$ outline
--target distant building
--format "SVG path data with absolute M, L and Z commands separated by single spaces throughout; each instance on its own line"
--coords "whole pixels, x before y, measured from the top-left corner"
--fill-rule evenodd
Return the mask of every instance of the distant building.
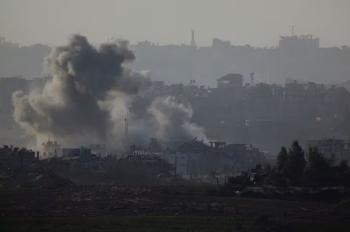
M 226 74 L 228 75 L 223 76 L 217 80 L 217 87 L 220 88 L 242 88 L 243 86 L 243 76 L 240 74 Z
M 157 89 L 161 89 L 164 88 L 165 84 L 164 81 L 153 81 L 152 84 L 153 88 Z
M 62 151 L 61 146 L 57 141 L 51 140 L 45 141 L 47 142 L 42 143 L 42 153 L 44 157 L 47 157 L 58 156 L 62 155 Z
M 192 140 L 181 145 L 177 152 L 164 155 L 167 162 L 171 164 L 174 168 L 173 173 L 184 178 L 198 178 L 204 180 L 206 178 L 212 179 L 213 175 L 220 176 L 234 175 L 244 170 L 255 167 L 258 164 L 265 164 L 265 154 L 258 149 L 250 145 L 242 144 L 227 144 L 221 141 L 213 141 L 208 145 L 196 140 Z
M 212 42 L 212 48 L 221 49 L 223 49 L 231 47 L 231 43 L 230 41 L 226 41 L 216 38 L 214 38 Z
M 81 151 L 80 148 L 64 148 L 63 147 L 62 152 L 63 157 L 67 158 L 70 157 L 76 157 L 80 156 Z
M 88 156 L 92 155 L 92 150 L 89 148 L 82 147 L 80 148 L 63 148 L 62 151 L 62 156 L 65 157 L 79 157 Z
M 198 175 L 198 164 L 200 160 L 200 154 L 190 153 L 185 153 L 178 152 L 174 153 L 171 153 L 164 156 L 165 160 L 173 167 L 172 174 L 180 176 L 184 178 L 188 178 L 189 179 L 193 177 L 193 175 Z
M 106 144 L 92 144 L 90 145 L 89 146 L 90 151 L 91 149 L 91 153 L 92 153 L 99 156 L 106 156 L 107 154 L 107 149 Z
M 313 38 L 313 36 L 311 35 L 299 35 L 301 36 L 295 35 L 291 35 L 293 36 L 281 36 L 279 43 L 279 48 L 285 51 L 296 51 L 294 50 L 309 51 L 314 49 L 318 49 L 320 46 L 319 39 L 317 38 Z
M 326 158 L 330 159 L 334 159 L 335 162 L 338 163 L 344 160 L 348 161 L 349 163 L 350 159 L 350 142 L 345 140 L 335 139 L 325 139 L 321 140 L 311 140 L 307 141 L 308 148 L 309 147 L 316 147 L 320 153 L 324 155 Z
M 15 170 L 21 169 L 25 169 L 31 167 L 38 159 L 38 152 L 36 156 L 36 153 L 34 151 L 16 147 L 2 146 L 4 147 L 0 147 L 0 169 Z
M 73 169 L 79 167 L 77 168 L 90 169 L 97 169 L 101 166 L 100 165 L 101 158 L 94 154 L 92 154 L 92 150 L 89 148 L 82 147 L 80 148 L 63 148 L 62 151 L 62 158 L 64 161 L 68 161 L 70 164 L 70 168 Z

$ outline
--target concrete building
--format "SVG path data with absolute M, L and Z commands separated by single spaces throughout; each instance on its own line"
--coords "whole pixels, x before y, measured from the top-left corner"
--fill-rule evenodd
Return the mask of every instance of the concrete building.
M 321 140 L 311 140 L 307 141 L 308 148 L 309 147 L 316 147 L 320 153 L 322 153 L 326 158 L 330 159 L 334 159 L 335 163 L 338 163 L 344 160 L 350 162 L 350 141 L 343 140 L 339 139 L 325 139 Z
M 200 159 L 201 155 L 200 154 L 188 153 L 177 152 L 175 153 L 166 154 L 166 155 L 162 157 L 173 167 L 172 174 L 180 176 L 187 179 L 190 179 L 199 174 L 198 172 Z
M 217 49 L 227 49 L 231 47 L 231 43 L 232 42 L 223 40 L 216 38 L 215 37 L 212 41 L 212 48 Z
M 39 160 L 38 157 L 38 153 L 35 153 L 34 151 L 23 148 L 14 147 L 4 145 L 6 146 L 0 147 L 0 170 L 19 170 L 26 169 L 32 166 L 35 162 Z
M 281 36 L 279 43 L 279 48 L 285 51 L 292 52 L 296 50 L 304 51 L 309 51 L 318 49 L 320 47 L 320 43 L 318 38 L 313 38 L 313 36 L 311 35 L 293 35 L 289 36 Z
M 62 155 L 62 151 L 61 146 L 57 141 L 48 139 L 50 140 L 43 143 L 42 142 L 42 147 L 41 152 L 42 150 L 42 156 L 45 157 L 61 156 Z
M 226 75 L 225 75 L 221 77 L 217 80 L 217 87 L 220 88 L 242 88 L 243 86 L 243 76 L 240 74 L 235 74 L 231 73 Z

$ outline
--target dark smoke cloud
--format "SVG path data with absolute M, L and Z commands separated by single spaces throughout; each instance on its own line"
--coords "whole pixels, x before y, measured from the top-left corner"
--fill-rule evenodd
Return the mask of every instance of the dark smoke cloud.
M 53 50 L 46 60 L 48 70 L 52 78 L 45 86 L 41 93 L 33 92 L 27 96 L 22 93 L 16 93 L 13 100 L 15 107 L 15 119 L 32 133 L 44 136 L 54 136 L 60 138 L 67 136 L 70 141 L 72 136 L 82 136 L 101 140 L 105 139 L 110 122 L 109 117 L 109 112 L 100 106 L 100 102 L 106 98 L 108 91 L 114 89 L 132 91 L 124 86 L 133 86 L 123 79 L 123 62 L 134 60 L 134 55 L 131 51 L 127 49 L 126 43 L 114 44 L 103 44 L 97 49 L 90 45 L 86 38 L 79 35 L 74 35 L 70 40 L 68 45 L 59 47 Z
M 157 98 L 141 109 L 130 113 L 130 106 L 134 100 L 134 96 L 139 95 L 150 80 L 139 74 L 125 68 L 125 63 L 131 61 L 135 58 L 133 52 L 129 50 L 125 41 L 114 44 L 103 44 L 97 49 L 90 44 L 84 36 L 74 35 L 66 46 L 56 47 L 46 59 L 47 72 L 51 78 L 41 90 L 33 90 L 28 95 L 18 91 L 13 95 L 14 113 L 15 120 L 40 142 L 52 137 L 67 145 L 78 145 L 101 142 L 117 145 L 124 134 L 124 117 L 130 118 L 130 131 L 135 140 L 139 138 L 152 137 L 174 139 L 194 137 L 199 134 L 204 138 L 204 131 L 199 127 L 190 123 L 192 112 L 191 108 L 175 102 L 170 98 Z

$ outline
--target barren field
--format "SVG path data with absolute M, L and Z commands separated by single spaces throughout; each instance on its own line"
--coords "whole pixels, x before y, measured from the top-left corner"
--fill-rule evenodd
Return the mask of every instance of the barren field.
M 59 191 L 33 191 L 29 190 L 13 191 L 1 191 L 0 198 L 0 231 L 319 231 L 350 231 L 350 201 L 345 200 L 338 202 L 329 203 L 310 200 L 290 200 L 239 198 L 224 194 L 218 187 L 204 186 L 136 187 L 104 186 L 91 186 L 87 187 L 76 187 Z

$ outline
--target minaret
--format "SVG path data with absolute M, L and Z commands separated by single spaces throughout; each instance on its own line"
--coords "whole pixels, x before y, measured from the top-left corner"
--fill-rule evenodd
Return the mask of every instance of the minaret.
M 196 48 L 195 36 L 195 32 L 192 28 L 191 33 L 191 42 L 190 46 L 193 48 Z

